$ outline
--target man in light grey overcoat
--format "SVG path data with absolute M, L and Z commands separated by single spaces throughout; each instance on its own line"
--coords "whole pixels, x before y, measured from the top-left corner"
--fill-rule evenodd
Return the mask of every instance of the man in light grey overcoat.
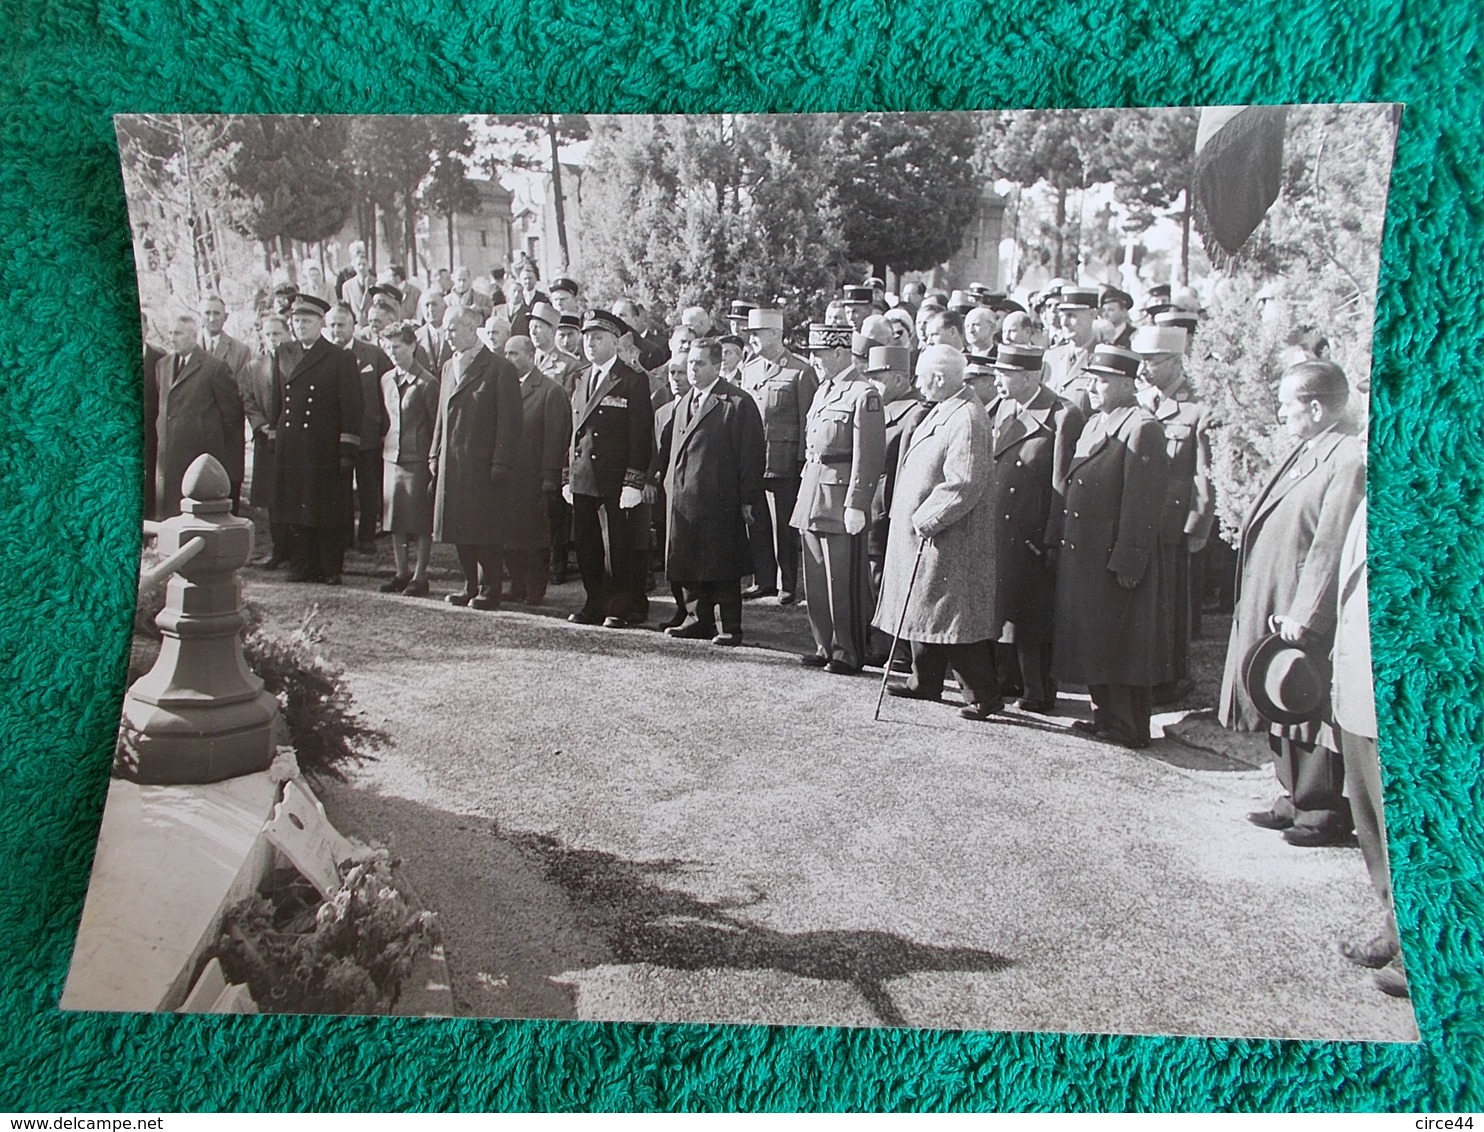
M 994 525 L 985 490 L 992 461 L 988 418 L 981 401 L 964 383 L 965 360 L 961 351 L 939 344 L 924 351 L 917 364 L 917 385 L 932 406 L 907 442 L 895 481 L 881 593 L 873 624 L 888 634 L 895 632 L 900 618 L 902 638 L 911 642 L 913 673 L 907 685 L 888 688 L 893 696 L 939 701 L 948 667 L 956 671 L 966 699 L 960 715 L 981 721 L 1004 708 L 994 669 L 993 643 L 1001 628 L 993 619 Z

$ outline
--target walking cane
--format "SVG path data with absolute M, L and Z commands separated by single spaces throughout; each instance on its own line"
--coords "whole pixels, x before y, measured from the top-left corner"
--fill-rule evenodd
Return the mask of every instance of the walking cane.
M 889 681 L 892 662 L 905 619 L 906 612 L 917 575 L 923 553 L 928 540 L 922 539 L 919 544 L 908 586 L 903 599 L 902 608 L 884 666 L 883 676 L 873 717 L 873 722 L 879 722 L 879 714 Z

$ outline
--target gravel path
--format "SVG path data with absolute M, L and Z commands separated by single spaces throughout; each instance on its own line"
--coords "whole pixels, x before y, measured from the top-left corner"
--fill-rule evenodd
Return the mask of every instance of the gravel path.
M 403 857 L 410 880 L 441 914 L 459 1011 L 479 1015 L 1170 1033 L 1415 1041 L 1410 1007 L 1383 997 L 1333 949 L 1337 938 L 1373 933 L 1379 915 L 1357 850 L 1298 850 L 1242 819 L 1271 800 L 1271 771 L 1165 740 L 1141 754 L 1082 740 L 1065 731 L 1071 715 L 971 724 L 947 706 L 892 700 L 872 723 L 877 681 L 800 670 L 789 651 L 809 644 L 802 609 L 747 607 L 745 630 L 756 646 L 726 651 L 653 633 L 572 626 L 560 617 L 580 602 L 575 585 L 552 591 L 550 611 L 483 613 L 374 593 L 369 572 L 338 591 L 252 576 L 248 594 L 283 624 L 317 601 L 328 624 L 328 646 L 366 712 L 396 743 L 346 785 L 320 788 L 332 817 L 344 830 L 391 843 Z

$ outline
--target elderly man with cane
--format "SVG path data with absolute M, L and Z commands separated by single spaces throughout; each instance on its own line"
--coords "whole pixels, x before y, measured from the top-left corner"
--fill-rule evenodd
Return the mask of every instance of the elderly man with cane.
M 963 717 L 981 721 L 1004 709 L 994 666 L 993 643 L 1001 631 L 993 616 L 994 525 L 986 491 L 992 462 L 989 421 L 982 403 L 964 381 L 965 356 L 949 345 L 926 348 L 916 366 L 916 385 L 932 405 L 905 446 L 895 484 L 881 594 L 873 624 L 911 642 L 913 673 L 906 685 L 885 687 L 894 696 L 939 702 L 947 669 L 955 670 L 964 693 Z

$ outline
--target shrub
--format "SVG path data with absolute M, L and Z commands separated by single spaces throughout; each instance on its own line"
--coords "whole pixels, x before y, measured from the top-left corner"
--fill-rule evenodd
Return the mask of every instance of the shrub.
M 345 781 L 345 768 L 376 759 L 372 752 L 389 744 L 389 735 L 369 725 L 354 705 L 354 699 L 342 671 L 325 657 L 322 648 L 324 633 L 317 606 L 311 607 L 297 627 L 287 634 L 276 633 L 263 625 L 260 612 L 248 602 L 249 615 L 243 645 L 248 665 L 262 679 L 266 690 L 276 697 L 300 766 L 306 773 L 324 775 Z

